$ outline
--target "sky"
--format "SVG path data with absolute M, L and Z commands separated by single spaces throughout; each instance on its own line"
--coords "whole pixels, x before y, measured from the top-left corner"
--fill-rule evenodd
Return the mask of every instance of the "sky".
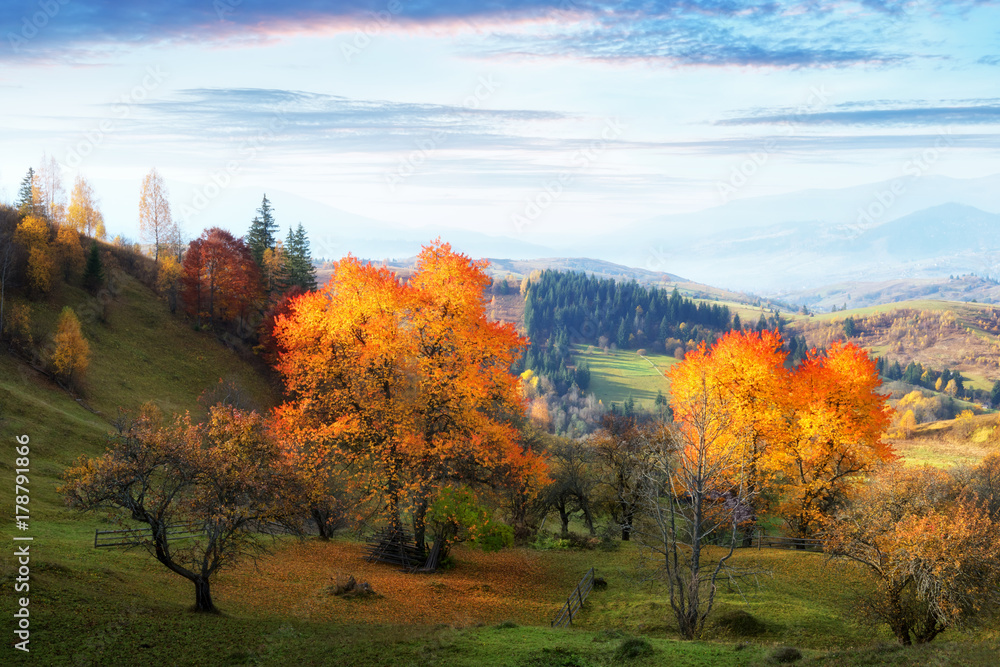
M 658 216 L 702 210 L 736 200 L 808 190 L 846 188 L 896 179 L 908 170 L 965 180 L 1000 173 L 1000 11 L 998 2 L 709 0 L 598 2 L 570 0 L 361 0 L 349 2 L 228 0 L 4 0 L 0 9 L 0 200 L 13 201 L 23 175 L 46 156 L 57 160 L 67 192 L 80 174 L 93 184 L 111 233 L 138 238 L 138 195 L 142 177 L 155 166 L 168 182 L 174 214 L 190 237 L 215 224 L 243 233 L 263 192 L 269 192 L 281 220 L 282 197 L 316 203 L 314 219 L 301 220 L 313 236 L 338 234 L 323 205 L 358 216 L 399 225 L 466 229 L 551 245 L 569 237 L 594 235 Z

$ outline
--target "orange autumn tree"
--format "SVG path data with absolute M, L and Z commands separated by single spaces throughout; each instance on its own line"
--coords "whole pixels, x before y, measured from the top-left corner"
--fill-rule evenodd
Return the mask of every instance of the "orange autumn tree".
M 449 244 L 436 241 L 423 248 L 417 259 L 416 272 L 408 286 L 412 301 L 408 321 L 417 379 L 415 412 L 418 437 L 410 441 L 413 467 L 413 520 L 416 543 L 423 544 L 427 507 L 437 491 L 445 485 L 475 479 L 481 470 L 492 471 L 504 467 L 532 477 L 544 477 L 544 468 L 532 465 L 537 457 L 521 447 L 515 422 L 523 419 L 526 407 L 520 392 L 518 377 L 510 372 L 526 341 L 518 335 L 513 324 L 488 321 L 485 294 L 492 283 L 485 260 L 473 261 L 465 255 L 453 252 Z
M 961 626 L 982 616 L 992 616 L 1000 602 L 1000 540 L 997 536 L 997 525 L 975 495 L 948 473 L 929 467 L 918 469 L 889 464 L 881 468 L 824 530 L 824 549 L 831 554 L 859 562 L 871 585 L 858 599 L 856 607 L 865 621 L 887 624 L 902 645 L 927 643 L 950 627 Z
M 456 483 L 545 475 L 540 460 L 520 444 L 515 423 L 523 417 L 525 407 L 510 369 L 523 342 L 512 326 L 487 321 L 483 291 L 489 283 L 484 264 L 452 251 L 448 244 L 435 242 L 420 252 L 414 277 L 404 285 L 388 269 L 376 268 L 349 257 L 338 262 L 329 284 L 321 292 L 303 295 L 290 304 L 290 314 L 278 317 L 273 334 L 279 350 L 278 370 L 285 379 L 290 398 L 277 413 L 291 437 L 299 464 L 313 470 L 317 482 L 338 470 L 351 472 L 340 477 L 370 491 L 369 497 L 381 499 L 391 524 L 400 525 L 404 501 L 410 500 L 416 543 L 423 545 L 426 512 L 438 491 Z
M 328 285 L 320 291 L 303 294 L 290 302 L 287 314 L 277 315 L 273 336 L 280 353 L 277 368 L 282 375 L 289 398 L 276 412 L 292 458 L 310 481 L 309 509 L 324 535 L 346 478 L 366 501 L 376 497 L 383 501 L 391 524 L 398 527 L 405 462 L 404 438 L 412 438 L 414 417 L 411 381 L 414 371 L 402 318 L 407 309 L 407 291 L 387 268 L 377 268 L 349 256 L 337 263 Z
M 885 396 L 878 392 L 881 382 L 874 363 L 866 352 L 854 344 L 835 342 L 823 355 L 813 351 L 792 376 L 792 386 L 789 398 L 792 423 L 782 453 L 784 460 L 784 498 L 779 512 L 796 535 L 811 535 L 830 514 L 846 500 L 852 487 L 862 475 L 872 471 L 878 464 L 895 458 L 891 449 L 881 438 L 891 419 Z
M 58 489 L 70 507 L 83 511 L 105 510 L 122 528 L 132 531 L 127 538 L 171 571 L 194 584 L 195 611 L 217 613 L 211 594 L 211 582 L 218 572 L 244 559 L 254 560 L 268 551 L 261 533 L 272 533 L 275 522 L 294 532 L 300 532 L 298 498 L 301 494 L 300 483 L 293 470 L 282 462 L 280 450 L 261 416 L 219 404 L 211 408 L 207 423 L 196 423 L 186 414 L 168 422 L 153 404 L 145 404 L 135 418 L 123 413 L 115 423 L 116 433 L 109 437 L 109 448 L 100 456 L 80 459 L 63 473 L 65 483 Z
M 646 475 L 644 514 L 646 518 L 638 531 L 643 545 L 657 555 L 661 572 L 668 585 L 671 607 L 683 638 L 694 639 L 701 633 L 714 604 L 717 582 L 736 547 L 738 531 L 754 521 L 753 500 L 759 492 L 763 471 L 771 469 L 768 457 L 776 444 L 771 438 L 780 423 L 778 406 L 786 378 L 778 334 L 732 331 L 709 349 L 703 342 L 669 370 L 675 425 L 671 431 L 664 424 L 648 446 L 651 454 Z M 708 540 L 726 536 L 729 548 L 718 557 L 707 560 L 703 550 Z
M 678 364 L 671 391 L 676 420 L 683 434 L 695 427 L 713 436 L 717 452 L 740 451 L 739 466 L 732 468 L 728 489 L 739 491 L 754 510 L 761 508 L 760 493 L 771 488 L 782 496 L 779 512 L 797 535 L 812 534 L 822 517 L 829 514 L 846 498 L 849 488 L 878 463 L 893 458 L 890 448 L 880 439 L 890 419 L 885 397 L 877 392 L 880 382 L 873 362 L 865 351 L 852 344 L 835 343 L 824 355 L 813 351 L 808 359 L 791 372 L 784 368 L 786 357 L 779 333 L 734 331 L 721 338 L 710 350 L 703 345 L 687 354 L 682 366 Z
M 244 240 L 220 228 L 212 228 L 204 231 L 201 236 L 190 243 L 184 255 L 180 279 L 181 295 L 187 314 L 201 324 L 204 315 L 213 326 L 217 321 L 228 322 L 244 318 L 261 299 L 259 271 Z
M 780 333 L 765 330 L 761 332 L 745 331 L 731 331 L 720 339 L 706 356 L 705 349 L 699 349 L 691 361 L 705 367 L 705 388 L 682 383 L 673 393 L 675 402 L 682 404 L 689 402 L 684 393 L 703 391 L 710 388 L 712 399 L 725 407 L 720 409 L 726 420 L 724 438 L 730 440 L 725 446 L 742 452 L 740 466 L 730 481 L 733 486 L 740 486 L 749 508 L 753 510 L 746 520 L 755 521 L 756 510 L 761 509 L 760 493 L 770 486 L 782 467 L 780 448 L 786 438 L 786 425 L 783 419 L 783 408 L 789 391 L 790 373 L 784 366 L 786 358 Z

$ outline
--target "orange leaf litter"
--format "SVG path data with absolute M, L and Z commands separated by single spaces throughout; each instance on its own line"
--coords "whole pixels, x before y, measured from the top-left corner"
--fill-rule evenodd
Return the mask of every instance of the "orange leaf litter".
M 321 622 L 389 624 L 447 624 L 458 627 L 497 623 L 509 619 L 525 624 L 545 625 L 556 614 L 571 586 L 557 580 L 544 565 L 539 554 L 520 549 L 507 549 L 492 554 L 458 546 L 452 552 L 456 564 L 452 569 L 431 574 L 408 574 L 391 565 L 364 561 L 362 544 L 337 540 L 326 543 L 311 540 L 289 545 L 259 562 L 257 569 L 249 564 L 220 575 L 213 587 L 213 595 L 219 607 L 234 614 L 249 613 Z M 346 599 L 331 595 L 324 589 L 336 583 L 338 576 L 344 579 L 353 575 L 358 582 L 367 581 L 382 598 Z

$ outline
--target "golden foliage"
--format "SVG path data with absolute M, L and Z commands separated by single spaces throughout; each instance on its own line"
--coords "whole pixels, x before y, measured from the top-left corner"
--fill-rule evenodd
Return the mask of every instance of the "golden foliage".
M 521 481 L 532 478 L 532 487 L 540 487 L 545 481 L 545 464 L 522 445 L 509 417 L 524 415 L 525 407 L 516 378 L 509 370 L 523 342 L 512 325 L 487 321 L 483 295 L 490 282 L 482 264 L 452 251 L 449 245 L 438 242 L 424 248 L 419 255 L 415 274 L 405 284 L 386 268 L 374 267 L 349 256 L 336 264 L 330 281 L 322 291 L 303 294 L 291 303 L 291 314 L 277 317 L 274 334 L 281 352 L 278 365 L 291 399 L 277 410 L 292 455 L 319 487 L 338 469 L 351 468 L 354 488 L 369 489 L 369 499 L 382 498 L 391 521 L 399 521 L 401 505 L 408 499 L 413 505 L 418 542 L 422 537 L 422 518 L 436 491 L 447 481 L 470 475 L 473 470 Z
M 98 208 L 92 188 L 83 176 L 77 176 L 71 196 L 66 215 L 66 223 L 78 232 L 102 240 L 106 237 L 106 233 L 103 216 Z
M 992 608 L 1000 602 L 1000 540 L 997 535 L 997 527 L 975 497 L 963 492 L 956 480 L 934 468 L 911 469 L 889 465 L 861 489 L 849 507 L 825 527 L 825 550 L 849 558 L 863 565 L 871 576 L 874 584 L 871 592 L 862 602 L 861 611 L 876 620 L 886 623 L 902 644 L 929 642 L 945 629 Z
M 52 366 L 55 374 L 63 379 L 78 381 L 83 377 L 89 365 L 90 349 L 88 344 L 82 333 L 79 321 L 73 310 L 69 307 L 65 307 L 60 316 L 53 341 L 55 346 L 52 357 Z
M 61 225 L 57 233 L 55 251 L 58 263 L 62 266 L 65 279 L 69 280 L 82 274 L 85 262 L 85 254 L 80 242 L 80 236 L 76 229 L 68 225 Z
M 850 486 L 877 463 L 894 457 L 881 435 L 891 419 L 874 365 L 866 352 L 853 344 L 833 343 L 823 356 L 814 351 L 791 373 L 784 368 L 785 356 L 778 333 L 732 331 L 709 350 L 704 343 L 671 368 L 671 392 L 675 418 L 693 456 L 706 465 L 723 465 L 731 486 L 747 489 L 753 495 L 765 487 L 778 488 L 783 495 L 779 511 L 794 532 L 807 535 L 844 499 Z

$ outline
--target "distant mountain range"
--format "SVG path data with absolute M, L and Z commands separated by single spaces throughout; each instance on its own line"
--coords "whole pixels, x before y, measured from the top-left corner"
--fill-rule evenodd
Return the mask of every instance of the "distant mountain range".
M 404 262 L 415 255 L 424 244 L 439 236 L 470 256 L 491 258 L 494 274 L 525 275 L 538 268 L 585 271 L 603 277 L 632 279 L 651 284 L 677 284 L 688 293 L 731 298 L 736 293 L 750 292 L 822 308 L 830 290 L 823 287 L 850 285 L 838 298 L 850 293 L 849 305 L 869 305 L 874 301 L 935 294 L 984 300 L 998 298 L 988 281 L 977 287 L 948 283 L 948 276 L 1000 277 L 1000 178 L 999 174 L 975 179 L 957 179 L 940 176 L 908 177 L 844 189 L 802 191 L 784 195 L 739 199 L 695 213 L 667 215 L 614 227 L 596 236 L 560 233 L 512 238 L 456 228 L 412 226 L 372 219 L 281 191 L 268 192 L 284 237 L 288 227 L 302 222 L 308 230 L 314 257 L 335 259 L 349 253 L 363 258 Z M 238 234 L 244 233 L 262 196 L 258 189 L 232 187 L 186 222 L 187 232 L 194 235 L 205 226 L 221 225 Z M 182 183 L 170 186 L 180 202 L 191 198 Z
M 787 195 L 740 200 L 692 214 L 664 216 L 633 225 L 589 242 L 589 249 L 612 261 L 679 273 L 697 281 L 734 289 L 772 294 L 850 280 L 878 281 L 899 278 L 939 278 L 954 274 L 1000 275 L 1000 175 L 967 180 L 928 176 L 910 183 L 899 180 L 839 190 L 811 190 Z
M 860 308 L 878 305 L 923 299 L 974 302 L 992 304 L 1000 303 L 1000 284 L 996 280 L 970 275 L 930 279 L 898 279 L 874 282 L 851 281 L 827 285 L 816 288 L 782 292 L 777 297 L 781 302 L 796 305 L 804 305 L 818 312 L 847 308 Z

